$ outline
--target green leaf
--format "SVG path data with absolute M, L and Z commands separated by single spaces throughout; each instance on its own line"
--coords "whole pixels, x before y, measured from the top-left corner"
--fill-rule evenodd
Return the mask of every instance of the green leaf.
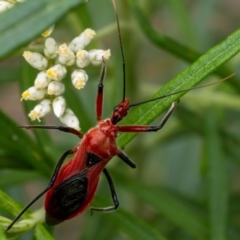
M 0 112 L 0 127 L 1 131 L 0 138 L 0 145 L 5 155 L 8 155 L 8 158 L 22 163 L 24 168 L 28 169 L 32 167 L 39 170 L 47 176 L 52 172 L 52 168 L 49 164 L 48 158 L 43 159 L 43 155 L 39 152 L 39 148 L 37 144 L 33 140 L 23 129 L 18 128 L 16 123 L 1 111 Z M 33 161 L 33 159 L 37 160 L 39 161 Z
M 126 189 L 132 193 L 134 193 L 140 199 L 155 208 L 158 213 L 163 216 L 170 221 L 175 225 L 181 228 L 193 236 L 197 237 L 199 239 L 207 239 L 208 231 L 205 219 L 200 215 L 198 215 L 197 211 L 194 211 L 189 203 L 178 196 L 177 195 L 163 189 L 159 189 L 159 187 L 153 187 L 147 186 L 141 183 L 132 181 L 129 179 L 125 179 L 118 174 L 117 173 L 118 179 L 118 184 L 126 190 Z
M 108 219 L 105 221 L 110 221 L 114 224 L 119 228 L 132 239 L 145 240 L 147 239 L 152 240 L 166 240 L 166 238 L 164 237 L 159 233 L 151 226 L 145 222 L 144 222 L 138 217 L 133 215 L 128 212 L 121 209 L 118 209 L 117 211 L 112 214 L 106 214 L 105 219 Z M 94 202 L 96 202 L 103 205 L 107 205 L 107 201 L 104 200 L 104 199 L 97 196 L 97 201 Z
M 0 15 L 0 45 L 5 47 L 0 47 L 0 59 L 18 47 L 34 38 L 53 24 L 65 14 L 70 9 L 83 2 L 83 0 L 30 0 L 32 1 L 27 1 L 20 4 L 17 4 L 12 8 L 5 12 Z
M 54 239 L 50 234 L 43 226 L 42 224 L 37 224 L 35 228 L 34 234 L 36 239 L 37 240 L 54 240 Z
M 200 53 L 195 51 L 187 46 L 184 45 L 169 37 L 163 33 L 159 32 L 156 31 L 152 26 L 149 20 L 149 18 L 145 17 L 141 10 L 140 9 L 136 4 L 136 2 L 130 2 L 130 4 L 132 8 L 132 10 L 141 29 L 147 38 L 155 45 L 169 52 L 178 57 L 191 63 L 192 63 L 198 59 L 201 55 Z M 228 67 L 224 65 L 220 68 L 214 68 L 215 72 L 216 73 L 220 76 L 224 78 L 228 75 L 232 74 L 232 70 Z M 240 89 L 240 84 L 237 78 L 238 77 L 232 77 L 232 79 L 230 83 L 231 84 L 237 88 L 237 90 Z
M 30 215 L 31 214 L 26 215 L 24 212 L 23 218 L 25 219 L 22 219 L 22 217 L 16 222 L 14 224 L 7 232 L 7 236 L 15 237 L 27 231 L 32 228 L 37 224 L 42 223 L 44 220 L 45 211 L 42 208 L 34 212 Z M 5 218 L 0 216 L 0 223 L 6 230 L 12 222 L 12 220 Z
M 32 180 L 38 178 L 40 178 L 40 175 L 36 172 L 31 170 L 30 172 L 28 169 L 28 171 L 21 169 L 14 170 L 16 169 L 12 170 L 1 170 L 0 173 L 1 177 L 0 188 L 6 187 L 12 185 L 21 184 L 24 182 Z
M 195 62 L 183 71 L 176 77 L 157 92 L 152 98 L 154 98 L 182 90 L 190 88 L 195 86 L 215 69 L 232 57 L 237 54 L 240 50 L 240 29 L 228 37 L 222 42 L 220 43 L 203 55 Z M 138 124 L 147 124 L 154 120 L 158 116 L 173 102 L 175 101 L 185 94 L 187 92 L 184 92 L 156 101 L 145 104 L 142 105 L 135 110 L 125 119 L 121 123 L 121 125 Z M 119 145 L 123 147 L 137 134 L 128 134 L 126 133 L 121 135 L 118 139 Z
M 206 152 L 207 158 L 209 165 L 208 173 L 209 199 L 210 229 L 211 233 L 211 240 L 221 240 L 226 239 L 227 219 L 228 196 L 227 171 L 223 151 L 222 152 L 223 147 L 221 143 L 220 136 L 218 131 L 216 113 L 211 111 L 206 116 L 205 128 L 206 138 Z
M 0 226 L 0 239 L 3 240 L 7 240 L 6 235 L 5 237 L 4 231 L 1 225 Z
M 14 216 L 18 215 L 22 209 L 22 206 L 11 198 L 6 194 L 2 191 L 0 189 L 0 210 L 10 214 Z M 29 215 L 25 215 L 24 213 L 23 218 Z

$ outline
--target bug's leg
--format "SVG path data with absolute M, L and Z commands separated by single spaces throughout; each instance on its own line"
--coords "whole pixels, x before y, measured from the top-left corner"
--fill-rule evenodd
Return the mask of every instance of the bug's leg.
M 136 165 L 129 157 L 119 150 L 119 152 L 117 156 L 122 160 L 128 165 L 133 168 L 136 168 Z
M 107 211 L 105 212 L 115 210 L 118 208 L 119 204 L 119 203 L 115 189 L 114 184 L 112 180 L 110 175 L 106 169 L 104 167 L 103 171 L 106 177 L 109 184 L 110 189 L 114 206 L 104 207 L 100 208 L 102 207 L 91 207 L 91 216 L 93 212 L 94 211 Z
M 133 126 L 118 126 L 118 131 L 121 132 L 146 132 L 157 131 L 161 129 L 165 124 L 171 115 L 177 105 L 177 104 L 179 101 L 175 102 L 173 102 L 167 113 L 165 115 L 158 126 Z
M 77 130 L 73 128 L 69 127 L 60 126 L 44 125 L 27 125 L 25 126 L 19 126 L 19 128 L 30 129 L 50 129 L 57 130 L 69 133 L 76 135 L 80 138 L 84 137 L 83 136 L 83 134 Z
M 52 187 L 56 179 L 60 169 L 66 157 L 70 154 L 72 154 L 76 152 L 77 150 L 77 148 L 73 148 L 73 149 L 66 151 L 60 158 L 55 168 L 51 178 L 48 185 L 46 189 L 45 189 L 39 194 L 27 205 L 24 208 L 19 214 L 7 228 L 5 231 L 7 232 L 7 231 L 11 229 L 11 228 L 18 220 L 26 211 L 29 207 L 33 204 L 42 196 Z
M 97 121 L 100 121 L 102 118 L 103 99 L 103 90 L 104 84 L 103 86 L 103 81 L 105 77 L 106 70 L 106 66 L 104 60 L 103 58 L 103 60 L 101 74 L 98 86 L 98 89 L 96 103 L 96 115 Z

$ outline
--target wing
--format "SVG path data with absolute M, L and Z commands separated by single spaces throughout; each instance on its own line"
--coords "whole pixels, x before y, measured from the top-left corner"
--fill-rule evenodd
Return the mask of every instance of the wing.
M 87 191 L 88 187 L 88 181 L 86 177 L 86 170 L 85 170 L 67 179 L 60 184 L 51 191 L 51 194 L 47 194 L 45 203 L 46 215 L 46 223 L 49 225 L 55 225 L 69 218 L 70 216 L 81 208 L 83 203 L 86 198 Z
M 67 219 L 73 218 L 83 212 L 86 208 L 91 202 L 93 198 L 96 191 L 99 179 L 99 175 L 102 169 L 101 163 L 101 158 L 91 153 L 87 152 L 84 159 L 85 163 L 84 169 L 74 174 L 69 174 L 72 172 L 76 172 L 76 166 L 73 159 L 69 162 L 61 169 L 56 181 L 56 183 L 47 193 L 45 203 L 46 215 L 45 220 L 48 225 L 55 225 Z M 68 172 L 68 177 L 63 177 L 64 173 Z M 100 168 L 95 166 L 100 162 Z M 73 170 L 71 171 L 72 165 L 74 165 Z

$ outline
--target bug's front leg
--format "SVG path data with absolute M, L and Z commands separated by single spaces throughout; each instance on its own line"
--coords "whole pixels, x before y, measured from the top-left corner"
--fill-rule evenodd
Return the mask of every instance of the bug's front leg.
M 75 129 L 70 127 L 59 126 L 45 125 L 27 125 L 23 126 L 19 126 L 19 128 L 30 129 L 44 129 L 57 130 L 69 133 L 76 135 L 80 138 L 83 138 L 83 133 L 82 133 Z
M 178 103 L 180 101 L 178 100 L 177 102 L 173 102 L 167 113 L 165 115 L 158 126 L 133 126 L 118 126 L 118 131 L 121 132 L 146 132 L 157 131 L 164 127 L 164 126 L 168 120 Z
M 109 184 L 110 189 L 114 206 L 104 207 L 91 207 L 91 216 L 94 210 L 95 211 L 102 211 L 106 212 L 110 211 L 115 210 L 118 208 L 119 204 L 119 203 L 115 189 L 114 184 L 112 180 L 110 175 L 106 169 L 104 167 L 103 171 L 106 177 Z
M 103 58 L 103 62 L 101 74 L 98 86 L 98 89 L 96 103 L 96 115 L 97 121 L 100 121 L 102 118 L 103 99 L 103 90 L 104 84 L 103 86 L 103 81 L 105 77 L 106 71 L 106 66 Z

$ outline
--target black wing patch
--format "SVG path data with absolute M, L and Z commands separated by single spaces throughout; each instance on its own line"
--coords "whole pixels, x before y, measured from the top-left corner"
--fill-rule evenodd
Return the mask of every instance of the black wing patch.
M 86 177 L 86 171 L 83 171 L 73 176 L 61 183 L 54 191 L 50 200 L 50 206 L 52 206 L 51 213 L 51 217 L 56 217 L 60 220 L 64 220 L 68 218 L 76 211 L 81 207 L 86 197 L 88 184 L 88 181 Z
M 96 164 L 101 161 L 101 158 L 98 156 L 90 152 L 87 152 L 86 161 L 87 159 L 87 166 L 90 167 Z

